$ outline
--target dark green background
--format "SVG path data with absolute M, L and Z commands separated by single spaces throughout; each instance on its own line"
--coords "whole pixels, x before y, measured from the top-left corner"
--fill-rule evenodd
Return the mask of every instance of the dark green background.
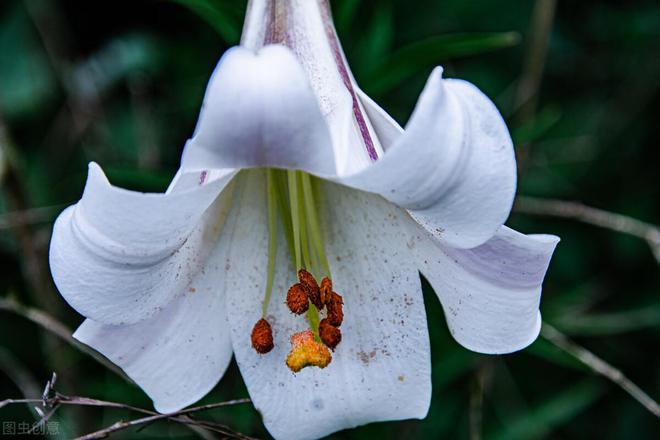
M 52 221 L 62 206 L 80 198 L 89 160 L 100 162 L 115 185 L 144 190 L 163 191 L 176 169 L 183 144 L 192 133 L 206 82 L 223 50 L 237 42 L 245 3 L 239 0 L 121 1 L 104 2 L 76 0 L 31 1 L 5 0 L 0 3 L 0 113 L 13 144 L 3 150 L 13 172 L 3 181 L 0 203 L 0 295 L 43 309 L 73 329 L 82 320 L 58 297 L 44 270 Z M 533 42 L 544 31 L 532 21 L 534 6 L 552 6 L 550 1 L 476 0 L 359 1 L 338 0 L 333 4 L 338 31 L 358 83 L 401 123 L 406 121 L 433 65 L 443 64 L 447 76 L 471 80 L 495 101 L 509 123 L 520 158 L 519 194 L 573 200 L 656 224 L 660 222 L 659 134 L 660 96 L 660 4 L 656 1 L 558 1 L 547 54 L 530 65 L 544 66 L 542 81 L 531 103 L 520 106 L 518 91 Z M 332 438 L 470 438 L 470 401 L 478 401 L 479 384 L 484 385 L 482 429 L 471 429 L 487 439 L 567 438 L 632 439 L 660 438 L 659 421 L 617 386 L 595 375 L 542 338 L 527 349 L 514 355 L 491 357 L 471 353 L 450 339 L 440 305 L 429 288 L 425 296 L 432 342 L 433 400 L 426 420 L 375 424 L 336 434 Z M 544 320 L 614 365 L 653 397 L 660 397 L 660 304 L 657 263 L 645 241 L 570 220 L 513 213 L 508 224 L 525 232 L 548 232 L 562 236 L 545 284 L 542 309 Z M 53 370 L 59 370 L 59 391 L 151 407 L 144 394 L 78 351 L 45 335 L 41 329 L 20 316 L 0 310 L 0 398 L 22 396 L 16 382 L 37 394 Z M 63 408 L 56 417 L 64 437 L 91 431 L 133 415 L 113 410 Z M 205 414 L 247 434 L 267 438 L 258 413 L 247 405 Z M 234 363 L 226 376 L 204 402 L 248 396 Z M 183 438 L 192 434 L 184 428 L 161 422 L 139 433 L 127 431 L 116 438 Z M 7 211 L 47 206 L 28 227 L 7 227 Z M 34 420 L 25 406 L 0 409 L 0 420 Z

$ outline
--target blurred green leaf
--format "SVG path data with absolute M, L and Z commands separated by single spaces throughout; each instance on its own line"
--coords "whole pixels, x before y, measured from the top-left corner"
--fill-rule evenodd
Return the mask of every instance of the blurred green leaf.
M 110 181 L 117 186 L 145 192 L 163 192 L 167 187 L 173 176 L 169 173 L 165 171 L 161 172 L 145 172 L 144 170 L 126 167 L 121 167 L 109 166 L 104 169 Z
M 571 335 L 592 336 L 601 336 L 618 334 L 642 329 L 650 327 L 660 327 L 660 308 L 657 303 L 635 309 L 619 312 L 595 314 L 589 314 L 576 316 L 572 315 L 563 317 L 553 322 L 553 325 L 562 331 Z
M 112 40 L 84 61 L 76 65 L 71 71 L 68 80 L 77 94 L 83 96 L 102 94 L 107 91 L 121 80 L 134 73 L 157 72 L 162 54 L 162 50 L 152 38 L 143 34 L 130 34 Z
M 436 65 L 442 61 L 453 58 L 469 56 L 510 47 L 516 45 L 520 42 L 520 35 L 515 32 L 503 32 L 501 33 L 463 33 L 437 36 L 413 43 L 398 50 L 382 62 L 375 66 L 364 82 L 366 91 L 376 94 L 384 94 L 406 79 L 422 69 Z
M 335 8 L 334 19 L 336 27 L 340 35 L 348 32 L 356 15 L 358 7 L 360 4 L 360 0 L 343 0 L 341 1 L 332 3 Z
M 533 118 L 519 126 L 511 130 L 511 135 L 516 146 L 528 144 L 542 139 L 546 136 L 547 132 L 559 122 L 562 116 L 561 110 L 556 107 L 545 107 L 535 114 Z
M 391 1 L 381 1 L 379 7 L 374 9 L 372 18 L 367 28 L 357 46 L 355 52 L 361 55 L 355 58 L 352 64 L 353 69 L 361 76 L 367 73 L 384 58 L 389 51 L 394 37 L 394 15 L 393 6 Z
M 593 404 L 605 392 L 605 386 L 594 380 L 589 379 L 572 386 L 546 398 L 543 402 L 521 414 L 515 420 L 507 421 L 501 430 L 485 437 L 489 440 L 525 440 L 543 437 L 549 434 L 556 428 L 571 420 L 578 414 Z
M 38 112 L 47 100 L 55 96 L 57 89 L 57 83 L 50 68 L 47 58 L 23 10 L 18 6 L 6 13 L 0 25 L 0 85 L 0 112 L 9 120 Z
M 453 349 L 447 347 L 442 357 L 434 362 L 435 367 L 433 371 L 433 381 L 434 389 L 441 389 L 458 379 L 458 378 L 472 369 L 476 359 L 479 355 L 461 347 L 452 347 Z
M 239 43 L 242 24 L 242 10 L 236 2 L 227 1 L 195 0 L 168 0 L 187 7 L 214 28 L 227 44 L 234 45 Z

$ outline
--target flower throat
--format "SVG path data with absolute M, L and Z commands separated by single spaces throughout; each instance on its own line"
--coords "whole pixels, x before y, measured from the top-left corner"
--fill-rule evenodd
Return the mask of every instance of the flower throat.
M 317 180 L 303 171 L 267 169 L 266 174 L 266 187 L 269 237 L 266 282 L 261 318 L 254 326 L 251 337 L 253 347 L 260 355 L 270 352 L 274 346 L 271 326 L 266 317 L 273 289 L 277 240 L 278 223 L 282 225 L 298 281 L 288 289 L 285 301 L 290 311 L 297 315 L 305 316 L 310 329 L 291 335 L 292 348 L 286 359 L 287 366 L 295 373 L 308 366 L 325 367 L 333 360 L 330 350 L 334 350 L 341 340 L 340 326 L 343 320 L 343 297 L 333 290 L 330 269 L 326 255 L 319 221 L 318 196 L 319 190 Z

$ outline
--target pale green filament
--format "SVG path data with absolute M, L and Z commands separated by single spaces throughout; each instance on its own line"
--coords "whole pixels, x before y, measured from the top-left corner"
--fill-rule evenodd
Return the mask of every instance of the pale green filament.
M 276 210 L 277 198 L 277 190 L 275 184 L 274 170 L 269 169 L 266 171 L 267 183 L 267 200 L 268 222 L 269 237 L 268 250 L 268 257 L 267 276 L 264 300 L 262 306 L 262 318 L 266 317 L 267 312 L 273 288 L 277 246 L 277 215 Z
M 278 195 L 277 202 L 285 236 L 291 257 L 295 255 L 293 236 L 291 224 L 292 224 L 290 207 L 288 198 L 287 181 L 287 176 L 285 172 L 280 170 L 270 169 L 274 177 L 275 188 Z
M 312 188 L 310 175 L 306 173 L 301 173 L 303 195 L 309 228 L 313 244 L 326 276 L 330 276 L 330 269 L 325 252 L 316 212 L 316 205 Z
M 291 218 L 294 246 L 294 257 L 296 272 L 302 268 L 301 255 L 301 249 L 300 244 L 301 240 L 300 231 L 300 212 L 298 198 L 297 172 L 294 170 L 288 170 L 287 173 L 288 180 L 289 198 L 291 213 Z
M 264 316 L 266 313 L 273 284 L 276 251 L 277 217 L 278 208 L 291 256 L 294 261 L 296 271 L 304 268 L 312 273 L 318 281 L 322 275 L 330 276 L 329 264 L 325 254 L 320 225 L 318 219 L 314 183 L 311 176 L 304 172 L 291 170 L 285 171 L 269 169 L 267 173 L 269 240 L 268 274 L 264 304 Z M 319 315 L 317 309 L 310 303 L 306 316 L 312 330 L 318 340 Z

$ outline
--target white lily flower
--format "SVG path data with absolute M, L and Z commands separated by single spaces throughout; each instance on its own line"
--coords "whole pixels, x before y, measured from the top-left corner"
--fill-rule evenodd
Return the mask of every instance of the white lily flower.
M 507 353 L 524 348 L 538 336 L 541 322 L 539 308 L 542 281 L 558 238 L 546 235 L 523 235 L 504 226 L 515 192 L 515 161 L 510 135 L 496 107 L 475 86 L 460 80 L 444 79 L 440 68 L 434 70 L 404 131 L 358 88 L 342 55 L 325 0 L 251 0 L 241 45 L 223 55 L 210 81 L 195 134 L 186 145 L 180 169 L 166 194 L 146 194 L 113 187 L 97 164 L 91 164 L 82 200 L 65 210 L 55 223 L 50 252 L 52 274 L 62 296 L 87 319 L 73 335 L 117 364 L 151 397 L 158 412 L 175 411 L 200 399 L 218 383 L 234 354 L 252 399 L 270 433 L 277 439 L 309 439 L 373 421 L 426 417 L 431 397 L 430 344 L 418 270 L 428 278 L 442 303 L 451 333 L 465 348 L 484 353 Z M 292 313 L 285 300 L 299 268 L 331 279 L 333 289 L 343 295 L 345 319 L 327 328 L 342 336 L 333 353 L 312 337 L 291 352 L 290 337 L 318 336 L 320 319 L 333 312 L 322 302 L 319 307 L 304 301 L 307 317 Z M 259 328 L 267 340 L 255 341 L 253 326 L 264 317 L 271 329 Z

